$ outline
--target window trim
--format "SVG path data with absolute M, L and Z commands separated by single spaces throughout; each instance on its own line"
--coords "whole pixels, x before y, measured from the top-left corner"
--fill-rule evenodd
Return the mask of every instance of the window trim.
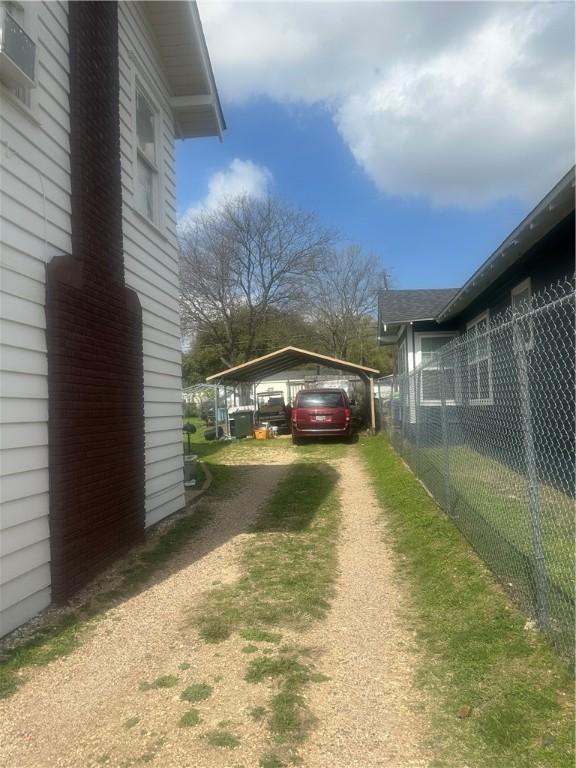
M 134 103 L 133 126 L 133 154 L 134 158 L 133 163 L 134 170 L 133 181 L 133 209 L 141 218 L 162 233 L 163 217 L 163 210 L 161 196 L 161 184 L 162 170 L 161 159 L 162 146 L 160 140 L 160 113 L 156 102 L 150 95 L 149 89 L 145 86 L 136 73 L 133 84 Z M 143 97 L 153 113 L 154 125 L 154 147 L 155 163 L 139 148 L 137 120 L 137 93 Z M 137 197 L 139 165 L 140 161 L 154 174 L 153 197 L 153 215 L 151 219 L 145 211 L 140 210 Z
M 525 291 L 527 287 L 529 294 L 529 300 L 532 296 L 532 292 L 531 277 L 529 276 L 516 285 L 511 289 L 511 296 L 512 298 L 517 295 Z
M 473 331 L 475 327 L 484 320 L 486 320 L 486 355 L 482 357 L 477 356 L 471 361 L 469 349 L 467 352 L 467 359 L 466 363 L 468 371 L 468 401 L 470 405 L 493 405 L 492 363 L 490 337 L 490 310 L 486 309 L 468 322 L 466 326 L 467 332 Z M 474 398 L 470 397 L 470 366 L 476 364 L 478 373 L 480 369 L 478 364 L 483 360 L 487 360 L 488 364 L 488 385 L 489 393 L 488 398 Z M 468 343 L 476 342 L 477 337 L 472 335 Z M 477 381 L 478 387 L 478 393 L 480 393 L 480 381 L 478 377 Z
M 514 297 L 522 293 L 527 289 L 528 291 L 528 303 L 530 303 L 532 296 L 532 288 L 531 277 L 529 276 L 526 278 L 511 289 L 511 305 L 513 313 L 516 314 L 518 307 L 514 302 Z M 534 332 L 532 318 L 528 318 L 529 332 L 529 338 L 527 342 L 525 342 L 525 350 L 528 351 L 532 350 L 534 343 Z
M 407 340 L 405 335 L 400 341 L 398 345 L 397 360 L 397 372 L 398 376 L 405 375 L 408 371 L 408 363 Z M 400 362 L 401 358 L 403 362 L 403 370 L 400 370 Z
M 414 331 L 415 364 L 415 368 L 420 371 L 420 381 L 419 406 L 442 406 L 442 399 L 433 400 L 424 398 L 421 366 L 422 364 L 422 348 L 421 341 L 423 337 L 434 337 L 455 338 L 460 334 L 456 331 L 422 331 L 420 332 Z M 445 400 L 446 405 L 456 405 L 456 379 L 454 383 L 455 389 L 455 398 Z M 426 370 L 440 370 L 436 367 L 427 367 Z
M 0 80 L 0 86 L 2 90 L 2 95 L 6 97 L 28 117 L 40 125 L 38 98 L 38 79 L 40 50 L 38 38 L 38 13 L 37 4 L 32 2 L 22 2 L 18 0 L 0 0 L 0 7 L 5 8 L 7 13 L 20 25 L 26 34 L 33 42 L 35 46 L 35 53 L 33 86 L 20 89 L 24 91 L 26 97 L 23 98 L 14 90 L 10 84 Z M 18 19 L 13 16 L 7 6 L 11 4 L 22 14 L 22 18 Z

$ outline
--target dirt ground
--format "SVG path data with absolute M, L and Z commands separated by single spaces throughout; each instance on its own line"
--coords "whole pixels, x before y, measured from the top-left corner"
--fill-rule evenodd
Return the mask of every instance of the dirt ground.
M 165 768 L 257 768 L 268 738 L 264 724 L 249 717 L 250 708 L 262 704 L 262 690 L 242 680 L 245 667 L 244 640 L 235 636 L 217 645 L 206 645 L 185 621 L 195 598 L 216 584 L 232 582 L 239 577 L 237 559 L 260 504 L 270 497 L 295 454 L 295 450 L 266 454 L 264 467 L 250 467 L 239 491 L 233 498 L 214 500 L 215 518 L 154 580 L 153 585 L 107 612 L 76 652 L 30 672 L 30 680 L 10 698 L 0 701 L 0 766 L 7 768 L 84 768 L 103 765 L 124 768 L 150 763 Z M 430 765 L 423 744 L 428 734 L 418 712 L 419 696 L 413 688 L 411 637 L 402 623 L 403 592 L 394 574 L 391 557 L 376 520 L 376 502 L 354 447 L 350 447 L 345 458 L 332 462 L 338 472 L 343 514 L 343 531 L 339 547 L 340 569 L 337 592 L 329 617 L 298 639 L 320 650 L 318 667 L 330 680 L 307 690 L 307 701 L 318 723 L 300 752 L 306 768 L 418 768 Z M 180 728 L 177 722 L 190 706 L 179 698 L 183 689 L 194 683 L 208 683 L 214 690 L 209 698 L 195 705 L 201 713 L 202 722 L 194 728 Z M 209 745 L 204 736 L 220 725 L 241 738 L 236 750 Z M 141 684 L 167 674 L 178 678 L 174 687 L 142 690 Z

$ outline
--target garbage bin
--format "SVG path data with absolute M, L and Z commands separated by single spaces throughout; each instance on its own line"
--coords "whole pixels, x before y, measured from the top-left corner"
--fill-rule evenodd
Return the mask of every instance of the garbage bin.
M 251 436 L 253 432 L 254 415 L 253 411 L 238 411 L 231 415 L 234 421 L 233 435 L 237 438 L 242 438 Z

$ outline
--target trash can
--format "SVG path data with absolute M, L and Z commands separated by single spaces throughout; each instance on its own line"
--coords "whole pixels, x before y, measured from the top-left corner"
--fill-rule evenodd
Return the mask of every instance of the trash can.
M 253 434 L 254 415 L 253 411 L 238 411 L 231 415 L 234 421 L 234 426 L 233 435 L 237 438 L 242 438 L 250 436 Z
M 217 432 L 215 427 L 210 428 L 204 431 L 204 438 L 208 441 L 219 439 L 224 436 L 224 432 L 223 428 L 219 426 Z

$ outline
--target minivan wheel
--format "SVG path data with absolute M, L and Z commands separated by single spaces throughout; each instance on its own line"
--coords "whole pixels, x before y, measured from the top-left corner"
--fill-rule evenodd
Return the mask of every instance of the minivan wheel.
M 292 444 L 295 445 L 301 445 L 301 439 L 296 436 L 293 433 L 292 436 Z

